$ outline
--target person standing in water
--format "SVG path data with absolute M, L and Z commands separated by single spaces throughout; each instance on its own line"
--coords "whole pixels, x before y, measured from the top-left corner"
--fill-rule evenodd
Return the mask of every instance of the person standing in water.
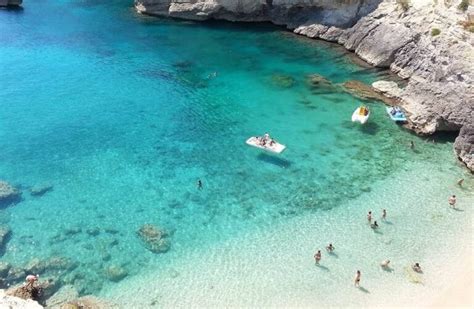
M 318 266 L 319 264 L 319 263 L 321 259 L 322 255 L 321 256 L 321 252 L 319 249 L 315 254 L 314 256 L 315 262 Z
M 386 214 L 387 216 L 386 209 L 383 209 L 382 214 L 382 220 L 386 220 Z
M 361 274 L 360 270 L 357 270 L 356 275 L 354 280 L 354 284 L 357 288 L 358 287 L 360 286 Z
M 201 190 L 203 189 L 203 185 L 201 180 L 199 178 L 197 181 L 197 185 L 196 183 L 198 189 Z
M 370 210 L 367 215 L 367 219 L 369 223 L 370 224 L 372 220 L 372 213 Z
M 448 202 L 452 208 L 455 208 L 456 201 L 456 197 L 457 196 L 453 195 L 448 199 Z
M 410 141 L 410 149 L 414 149 L 415 147 L 415 143 L 412 141 Z
M 332 252 L 333 252 L 335 248 L 332 244 L 331 242 L 328 246 L 326 246 L 327 251 L 331 253 Z

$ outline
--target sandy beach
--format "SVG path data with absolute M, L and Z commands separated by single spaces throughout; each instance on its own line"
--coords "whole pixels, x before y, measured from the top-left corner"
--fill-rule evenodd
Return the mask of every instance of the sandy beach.
M 473 298 L 474 291 L 473 286 L 473 280 L 474 276 L 473 271 L 473 251 L 465 252 L 465 256 L 457 271 L 458 276 L 450 287 L 441 293 L 441 294 L 431 305 L 431 307 L 446 308 L 446 307 L 465 308 L 473 308 L 474 303 Z

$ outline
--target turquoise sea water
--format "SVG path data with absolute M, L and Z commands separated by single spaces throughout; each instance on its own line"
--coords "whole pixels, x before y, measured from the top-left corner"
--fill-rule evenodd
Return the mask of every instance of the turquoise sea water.
M 373 112 L 366 126 L 353 125 L 349 117 L 361 101 L 337 89 L 339 84 L 353 79 L 369 83 L 387 74 L 355 64 L 340 47 L 298 37 L 270 25 L 186 22 L 153 18 L 134 14 L 130 1 L 26 0 L 24 10 L 0 12 L 0 178 L 23 189 L 22 202 L 0 209 L 1 224 L 10 226 L 12 234 L 1 260 L 23 268 L 34 258 L 66 257 L 76 266 L 53 276 L 73 285 L 82 293 L 99 293 L 103 288 L 113 289 L 116 283 L 109 280 L 106 269 L 121 266 L 128 274 L 122 285 L 155 269 L 166 272 L 196 249 L 211 251 L 243 233 L 252 235 L 308 215 L 323 217 L 372 191 L 375 183 L 389 179 L 397 171 L 412 171 L 413 165 L 435 170 L 447 178 L 432 180 L 441 183 L 454 183 L 460 177 L 466 177 L 466 191 L 453 187 L 441 196 L 449 196 L 453 190 L 462 197 L 471 196 L 472 178 L 458 165 L 453 155 L 451 137 L 444 137 L 433 143 L 412 135 L 389 120 L 380 102 L 366 102 Z M 157 255 L 145 249 L 135 232 L 148 222 L 172 231 L 170 251 Z M 282 155 L 275 156 L 247 147 L 244 143 L 247 137 L 268 132 L 289 148 Z M 336 85 L 331 88 L 309 87 L 306 76 L 317 73 Z M 46 183 L 54 185 L 54 189 L 40 197 L 29 196 L 28 188 Z M 365 217 L 366 210 L 351 207 L 346 210 L 355 216 Z M 205 188 L 197 190 L 196 179 L 202 179 Z M 408 147 L 410 139 L 416 143 L 415 151 Z M 405 194 L 398 192 L 392 203 Z M 217 77 L 207 78 L 216 71 Z

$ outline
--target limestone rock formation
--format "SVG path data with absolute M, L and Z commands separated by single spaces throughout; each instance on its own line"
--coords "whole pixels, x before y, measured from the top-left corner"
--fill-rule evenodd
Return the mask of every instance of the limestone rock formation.
M 22 4 L 22 0 L 0 0 L 0 7 L 13 6 L 20 6 Z
M 401 95 L 403 90 L 398 86 L 398 84 L 392 81 L 377 81 L 371 84 L 374 90 L 384 95 L 389 98 L 396 98 L 394 99 L 400 98 Z
M 461 161 L 465 163 L 468 168 L 474 171 L 474 124 L 470 125 L 466 125 L 461 129 L 458 137 L 456 138 L 454 146 L 455 150 Z
M 307 0 L 135 0 L 135 6 L 140 13 L 196 20 L 217 19 L 223 19 L 233 21 L 270 21 L 276 24 L 285 25 L 289 26 L 293 28 L 307 22 L 317 22 L 325 25 L 342 27 L 354 24 L 358 19 L 369 11 L 373 10 L 381 0 L 352 0 L 338 1 L 316 0 L 309 1 Z
M 170 242 L 167 237 L 169 236 L 167 232 L 153 225 L 149 224 L 144 224 L 137 232 L 137 234 L 141 239 L 147 249 L 155 253 L 163 253 L 168 251 L 170 247 Z
M 5 308 L 26 309 L 42 309 L 43 307 L 37 303 L 37 302 L 30 299 L 26 300 L 16 297 L 5 294 L 5 290 L 0 290 L 0 308 Z

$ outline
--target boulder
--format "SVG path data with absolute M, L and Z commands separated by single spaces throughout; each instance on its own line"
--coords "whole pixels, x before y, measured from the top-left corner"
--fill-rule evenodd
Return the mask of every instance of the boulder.
M 147 249 L 155 253 L 163 253 L 168 251 L 170 247 L 170 242 L 167 238 L 169 236 L 167 232 L 153 225 L 149 224 L 144 224 L 137 232 L 137 234 L 144 244 Z
M 21 196 L 21 192 L 17 189 L 8 183 L 8 182 L 0 180 L 0 206 L 2 205 L 6 205 L 10 203 L 15 202 L 19 200 Z

